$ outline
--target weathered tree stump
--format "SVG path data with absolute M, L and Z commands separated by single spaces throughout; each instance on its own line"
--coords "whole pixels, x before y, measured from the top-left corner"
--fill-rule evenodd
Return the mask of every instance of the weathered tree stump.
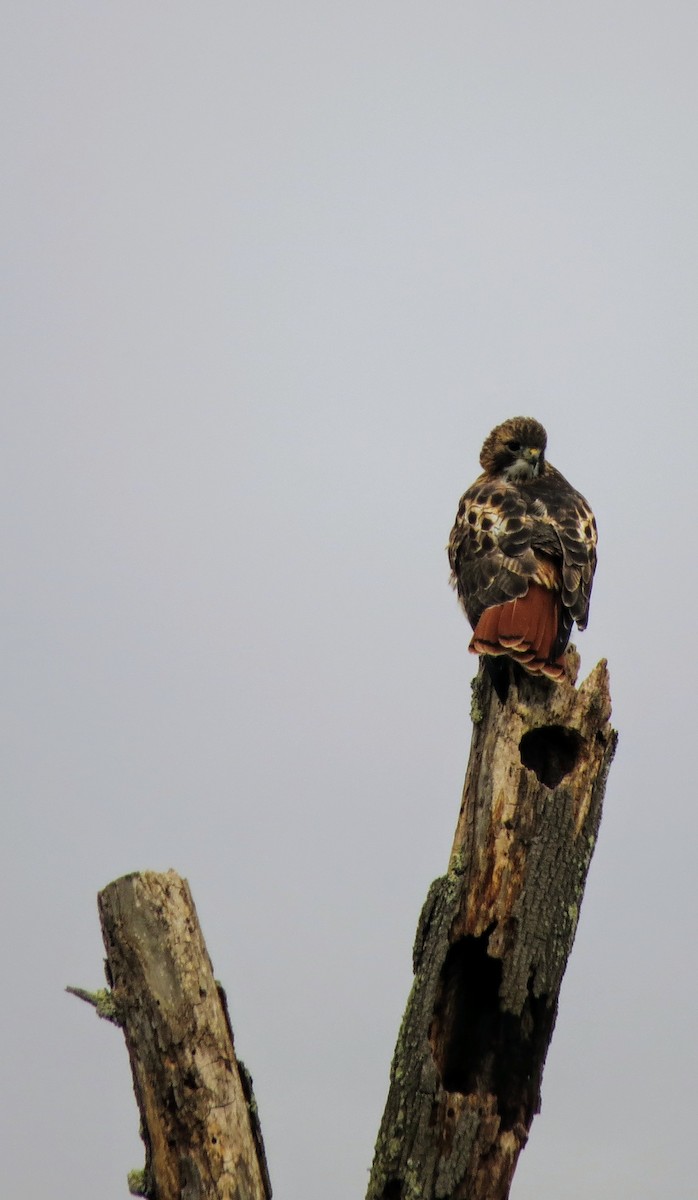
M 605 782 L 618 737 L 610 725 L 611 711 L 606 663 L 602 661 L 577 691 L 574 686 L 579 659 L 571 647 L 566 659 L 570 680 L 558 684 L 517 673 L 504 705 L 497 698 L 482 665 L 474 686 L 472 747 L 448 874 L 432 884 L 420 918 L 414 949 L 415 976 L 394 1055 L 389 1093 L 377 1143 L 367 1200 L 506 1200 L 518 1157 L 539 1106 L 542 1072 L 555 1021 L 560 985 L 576 931 L 579 909 L 600 820 Z
M 108 1010 L 101 1012 L 122 1026 L 129 1054 L 146 1155 L 145 1173 L 134 1189 L 157 1200 L 269 1200 L 271 1192 L 249 1074 L 236 1059 L 224 993 L 214 979 L 189 887 L 174 871 L 136 873 L 114 881 L 99 894 L 98 901 L 112 993 L 105 993 Z

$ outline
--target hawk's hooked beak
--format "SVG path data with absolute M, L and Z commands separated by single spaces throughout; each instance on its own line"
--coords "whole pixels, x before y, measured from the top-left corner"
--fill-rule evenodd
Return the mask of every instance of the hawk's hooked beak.
M 541 452 L 539 448 L 531 447 L 524 447 L 521 453 L 521 457 L 529 464 L 534 475 L 538 473 Z
M 514 482 L 523 482 L 537 477 L 540 469 L 542 452 L 539 448 L 522 446 L 516 450 L 516 460 L 504 469 L 504 477 L 508 480 Z

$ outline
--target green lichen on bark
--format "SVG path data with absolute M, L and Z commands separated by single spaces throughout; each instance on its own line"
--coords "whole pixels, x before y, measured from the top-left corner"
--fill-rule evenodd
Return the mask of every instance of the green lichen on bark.
M 79 987 L 68 986 L 65 990 L 70 994 L 74 995 L 94 1007 L 98 1016 L 118 1026 L 122 1025 L 123 1021 L 111 989 L 107 988 L 99 989 L 93 992 Z
M 147 1175 L 145 1169 L 134 1169 L 129 1172 L 127 1176 L 127 1183 L 129 1192 L 131 1195 L 149 1198 L 151 1194 L 148 1184 Z
M 485 703 L 481 681 L 482 677 L 479 673 L 473 679 L 471 683 L 471 688 L 472 694 L 471 698 L 470 715 L 472 723 L 475 725 L 479 724 L 484 718 L 485 714 Z

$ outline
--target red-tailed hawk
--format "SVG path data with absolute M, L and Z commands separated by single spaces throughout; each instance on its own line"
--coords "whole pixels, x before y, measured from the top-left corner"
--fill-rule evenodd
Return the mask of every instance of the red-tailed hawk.
M 448 549 L 453 582 L 473 629 L 470 652 L 491 656 L 506 655 L 531 673 L 558 680 L 564 676 L 562 658 L 574 620 L 580 629 L 586 628 L 596 557 L 597 525 L 588 503 L 545 458 L 547 437 L 544 429 L 534 418 L 514 417 L 495 428 L 485 440 L 479 459 L 484 471 L 461 498 Z

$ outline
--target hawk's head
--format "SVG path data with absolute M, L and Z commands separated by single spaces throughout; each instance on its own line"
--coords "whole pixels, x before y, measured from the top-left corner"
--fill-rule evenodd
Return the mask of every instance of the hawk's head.
M 547 440 L 546 431 L 538 421 L 529 417 L 513 417 L 498 426 L 487 436 L 480 455 L 480 463 L 487 473 L 493 475 L 503 475 L 508 481 L 521 482 L 539 475 L 544 465 L 544 457 Z

